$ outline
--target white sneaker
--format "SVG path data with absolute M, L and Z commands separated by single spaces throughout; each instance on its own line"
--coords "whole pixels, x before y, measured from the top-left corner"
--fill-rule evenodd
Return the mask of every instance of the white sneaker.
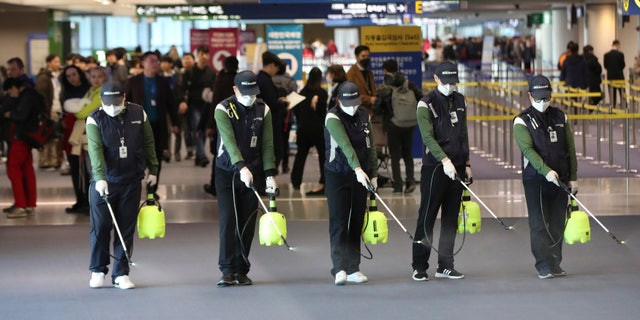
M 335 274 L 335 285 L 342 285 L 346 284 L 348 278 L 346 272 L 343 270 L 342 270 Z
M 91 275 L 91 277 L 89 285 L 92 288 L 99 288 L 103 287 L 104 283 L 105 274 L 102 272 L 92 272 Z
M 347 282 L 356 283 L 364 283 L 368 281 L 368 279 L 362 272 L 358 271 L 357 272 L 347 275 Z
M 131 289 L 135 288 L 135 286 L 133 282 L 129 279 L 128 275 L 124 275 L 122 276 L 116 277 L 114 283 L 114 287 L 122 289 Z

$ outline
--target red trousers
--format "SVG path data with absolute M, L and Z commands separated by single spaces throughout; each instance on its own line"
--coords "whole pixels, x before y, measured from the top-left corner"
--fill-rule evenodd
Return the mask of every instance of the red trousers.
M 7 174 L 11 182 L 14 198 L 14 203 L 17 208 L 36 207 L 36 179 L 33 165 L 33 161 L 31 147 L 21 140 L 15 140 L 11 142 L 9 150 L 7 162 Z

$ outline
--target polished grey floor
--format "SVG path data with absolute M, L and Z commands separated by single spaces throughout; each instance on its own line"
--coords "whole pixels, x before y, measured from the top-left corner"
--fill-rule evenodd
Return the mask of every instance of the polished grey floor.
M 165 208 L 167 223 L 192 223 L 217 221 L 217 210 L 216 199 L 203 191 L 202 185 L 208 182 L 211 167 L 203 168 L 194 166 L 193 161 L 184 160 L 180 162 L 172 162 L 164 165 L 158 193 Z M 633 176 L 622 177 L 613 172 L 610 177 L 579 179 L 580 187 L 578 197 L 588 210 L 598 216 L 627 215 L 640 215 L 640 179 Z M 21 225 L 61 225 L 88 224 L 88 216 L 65 213 L 64 208 L 73 204 L 74 200 L 70 176 L 62 176 L 56 171 L 37 170 L 38 198 L 36 213 L 33 217 L 21 219 L 7 219 L 5 215 L 0 215 L 0 226 Z M 306 196 L 305 192 L 313 188 L 319 176 L 316 156 L 312 153 L 308 159 L 301 189 L 296 191 L 291 187 L 289 174 L 281 174 L 276 178 L 282 191 L 277 201 L 279 210 L 290 220 L 328 220 L 327 202 L 325 196 Z M 474 172 L 475 180 L 470 189 L 499 217 L 525 217 L 527 213 L 521 181 L 517 178 L 497 179 L 483 179 L 482 175 L 493 176 L 489 173 Z M 419 187 L 411 194 L 394 194 L 391 188 L 380 188 L 379 194 L 399 219 L 415 219 L 420 199 Z M 0 208 L 12 205 L 12 193 L 10 183 L 6 177 L 5 166 L 0 167 Z M 492 217 L 486 209 L 481 209 L 483 217 Z M 419 179 L 419 163 L 416 162 L 416 172 Z M 491 165 L 481 167 L 485 170 L 493 170 Z M 381 169 L 381 174 L 387 174 L 386 169 Z M 289 164 L 293 165 L 293 156 Z

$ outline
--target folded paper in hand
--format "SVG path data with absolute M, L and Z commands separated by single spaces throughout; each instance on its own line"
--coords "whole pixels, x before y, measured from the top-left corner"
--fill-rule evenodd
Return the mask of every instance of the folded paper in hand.
M 287 100 L 290 102 L 288 108 L 291 109 L 298 105 L 301 102 L 306 99 L 305 96 L 303 96 L 294 91 L 287 96 Z

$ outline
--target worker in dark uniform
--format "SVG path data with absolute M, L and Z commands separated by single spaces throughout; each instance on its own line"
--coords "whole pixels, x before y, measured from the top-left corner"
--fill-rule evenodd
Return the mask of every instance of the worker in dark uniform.
M 416 281 L 427 281 L 429 277 L 427 273 L 429 256 L 434 242 L 433 229 L 438 212 L 441 209 L 441 230 L 438 248 L 438 267 L 435 274 L 436 278 L 461 279 L 465 276 L 454 268 L 453 252 L 463 185 L 456 179 L 464 179 L 470 185 L 472 176 L 469 160 L 469 151 L 466 115 L 466 103 L 463 95 L 455 91 L 455 84 L 459 82 L 456 63 L 444 62 L 437 65 L 434 79 L 438 86 L 419 101 L 417 108 L 418 123 L 424 146 L 421 173 L 421 200 L 418 216 L 415 239 L 423 241 L 413 243 L 412 278 Z
M 256 98 L 260 91 L 254 73 L 250 71 L 243 71 L 234 76 L 234 95 L 217 104 L 214 115 L 218 131 L 216 169 L 216 186 L 220 219 L 220 230 L 219 269 L 223 272 L 217 286 L 244 285 L 251 285 L 252 281 L 247 275 L 250 269 L 248 257 L 250 251 L 255 229 L 258 201 L 252 189 L 263 190 L 267 193 L 275 193 L 277 188 L 274 149 L 272 115 L 268 106 L 260 99 Z
M 326 116 L 325 125 L 325 136 L 326 154 L 325 167 L 326 195 L 328 200 L 330 241 L 332 265 L 331 273 L 335 278 L 335 285 L 343 285 L 347 283 L 363 283 L 369 280 L 360 270 L 360 241 L 369 188 L 377 189 L 377 160 L 371 120 L 368 110 L 361 106 L 362 102 L 357 85 L 350 81 L 346 81 L 339 87 L 338 98 L 338 106 L 331 108 Z
M 529 98 L 532 106 L 520 113 L 514 120 L 514 138 L 523 155 L 522 174 L 530 228 L 531 250 L 535 259 L 535 264 L 540 280 L 567 275 L 560 265 L 562 258 L 562 243 L 568 200 L 567 193 L 560 189 L 560 185 L 568 185 L 574 194 L 578 192 L 577 175 L 577 161 L 573 134 L 567 116 L 560 109 L 550 106 L 552 89 L 549 81 L 545 76 L 537 75 L 529 81 Z
M 133 238 L 138 215 L 138 207 L 141 200 L 141 181 L 145 176 L 145 169 L 149 168 L 149 174 L 145 182 L 153 188 L 157 183 L 158 161 L 156 157 L 155 146 L 152 129 L 142 106 L 131 103 L 125 103 L 125 95 L 119 84 L 111 82 L 104 84 L 101 90 L 102 106 L 86 119 L 86 130 L 92 175 L 91 183 L 89 188 L 91 256 L 90 267 L 91 274 L 90 287 L 98 288 L 103 286 L 105 275 L 108 271 L 110 256 L 111 231 L 114 227 L 111 215 L 103 197 L 107 196 L 130 257 L 133 245 Z M 112 284 L 121 289 L 131 289 L 135 287 L 129 278 L 129 262 L 121 242 L 117 237 L 113 242 L 114 263 L 112 273 Z

